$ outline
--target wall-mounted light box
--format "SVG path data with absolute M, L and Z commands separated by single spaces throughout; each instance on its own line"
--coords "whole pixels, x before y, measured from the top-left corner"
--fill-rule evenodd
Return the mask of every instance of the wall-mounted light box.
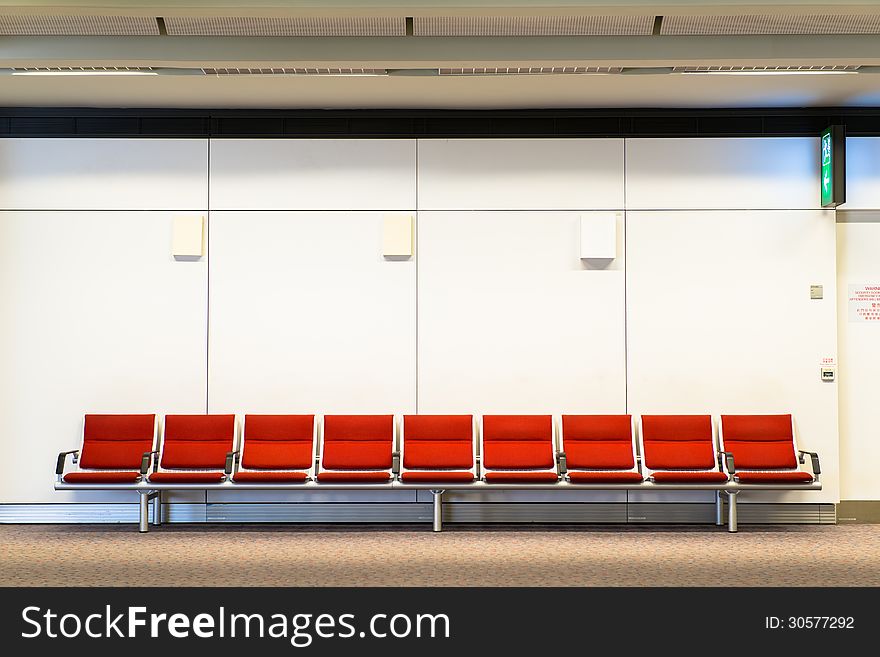
M 204 253 L 204 215 L 179 215 L 173 217 L 172 238 L 172 255 L 179 259 L 197 259 L 203 257 Z
M 605 260 L 617 258 L 617 223 L 620 213 L 610 212 L 595 212 L 581 215 L 580 220 L 580 234 L 579 257 L 583 259 L 600 259 Z
M 841 125 L 833 125 L 825 129 L 820 136 L 821 156 L 820 170 L 821 206 L 825 208 L 834 208 L 846 202 L 846 154 L 845 150 L 846 142 L 845 126 Z
M 383 257 L 394 258 L 405 258 L 413 256 L 413 215 L 386 215 L 384 218 L 382 248 Z

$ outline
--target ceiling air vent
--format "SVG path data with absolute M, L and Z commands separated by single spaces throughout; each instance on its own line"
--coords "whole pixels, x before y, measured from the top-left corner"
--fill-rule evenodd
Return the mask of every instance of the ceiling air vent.
M 160 34 L 156 18 L 147 16 L 90 16 L 70 15 L 62 16 L 40 15 L 0 15 L 0 35 L 56 36 L 140 36 Z
M 664 16 L 660 35 L 715 35 L 836 34 L 880 34 L 880 14 L 874 15 L 750 15 L 728 16 Z
M 753 73 L 757 74 L 766 73 L 851 73 L 859 72 L 860 65 L 806 65 L 804 66 L 678 66 L 673 68 L 673 72 L 680 73 Z
M 406 36 L 406 17 L 164 17 L 167 34 L 174 36 L 299 36 L 303 37 L 350 36 Z
M 442 76 L 475 76 L 498 75 L 546 75 L 551 74 L 555 75 L 562 74 L 607 74 L 620 73 L 622 69 L 618 67 L 589 67 L 567 66 L 565 67 L 506 67 L 472 68 L 441 68 L 438 73 Z
M 386 75 L 386 69 L 350 68 L 219 68 L 203 68 L 202 71 L 207 75 L 235 75 L 239 76 L 256 75 L 291 75 L 314 76 L 365 76 Z
M 157 74 L 158 69 L 151 67 L 133 67 L 119 66 L 117 67 L 25 67 L 6 69 L 14 75 L 153 75 Z
M 507 16 L 413 17 L 413 35 L 446 37 L 451 36 L 587 36 L 620 35 L 628 36 L 651 35 L 655 16 L 527 16 L 523 17 Z

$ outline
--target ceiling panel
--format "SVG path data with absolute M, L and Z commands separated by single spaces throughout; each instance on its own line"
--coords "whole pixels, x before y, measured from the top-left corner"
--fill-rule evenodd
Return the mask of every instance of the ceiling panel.
M 0 35 L 52 36 L 56 35 L 97 36 L 129 36 L 160 35 L 156 18 L 148 16 L 91 16 L 69 15 L 56 16 L 46 15 L 0 15 Z
M 651 35 L 655 16 L 640 16 L 470 16 L 450 17 L 446 16 L 424 17 L 413 17 L 413 35 L 418 36 L 566 36 L 589 35 Z
M 811 34 L 880 34 L 880 15 L 741 15 L 737 16 L 664 16 L 660 33 L 664 35 L 736 35 Z
M 174 36 L 404 36 L 406 32 L 406 18 L 402 17 L 194 17 L 165 17 L 167 33 Z

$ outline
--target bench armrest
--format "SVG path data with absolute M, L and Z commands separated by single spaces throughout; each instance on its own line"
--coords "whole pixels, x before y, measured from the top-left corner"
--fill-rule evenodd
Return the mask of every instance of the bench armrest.
M 724 452 L 719 452 L 719 457 L 722 457 L 727 471 L 732 477 L 736 472 L 734 461 L 734 456 L 732 452 L 726 451 Z
M 401 470 L 401 456 L 399 451 L 394 451 L 392 454 L 392 474 L 399 475 Z
M 565 451 L 558 451 L 556 456 L 559 472 L 561 475 L 565 475 L 567 471 L 567 457 Z
M 141 475 L 146 475 L 150 468 L 150 464 L 153 456 L 159 453 L 156 449 L 156 451 L 145 452 L 142 457 L 140 471 Z
M 481 476 L 481 455 L 475 455 L 475 480 L 480 482 Z
M 232 474 L 233 468 L 234 463 L 240 463 L 240 453 L 238 450 L 234 450 L 227 453 L 226 457 L 225 466 L 225 474 L 228 475 Z
M 73 462 L 76 463 L 79 454 L 79 450 L 72 450 L 59 453 L 56 464 L 56 475 L 61 475 L 63 474 L 65 462 L 68 455 L 73 454 Z
M 819 458 L 818 454 L 814 452 L 799 450 L 799 462 L 804 465 L 805 461 L 805 457 L 809 454 L 811 461 L 811 467 L 815 478 L 818 478 L 818 476 L 821 472 Z

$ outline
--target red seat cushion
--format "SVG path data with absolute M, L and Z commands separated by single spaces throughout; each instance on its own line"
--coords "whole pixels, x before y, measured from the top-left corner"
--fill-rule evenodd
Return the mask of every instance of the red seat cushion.
M 80 456 L 80 467 L 87 469 L 139 469 L 143 453 L 152 451 L 155 429 L 155 414 L 129 415 L 111 415 L 87 414 L 84 419 L 83 444 Z
M 405 415 L 404 420 L 404 446 L 403 453 L 404 467 L 433 469 L 446 468 L 471 468 L 473 464 L 473 415 Z
M 643 481 L 643 477 L 640 473 L 632 471 L 568 471 L 569 480 L 574 483 L 638 483 Z
M 573 468 L 594 469 L 615 469 L 628 470 L 634 467 L 633 450 L 632 421 L 630 415 L 562 415 L 562 421 L 565 453 L 568 466 Z
M 759 469 L 784 469 L 797 467 L 797 459 L 794 448 L 792 428 L 792 416 L 788 415 L 721 415 L 724 449 L 734 454 L 734 464 L 736 468 Z
M 643 458 L 646 466 L 652 470 L 699 469 L 711 469 L 717 466 L 710 415 L 643 415 L 642 420 L 642 439 L 644 450 Z
M 319 473 L 317 478 L 319 482 L 388 482 L 391 478 L 391 474 L 386 472 L 351 471 L 349 472 L 323 472 Z
M 298 483 L 307 481 L 307 473 L 301 472 L 267 471 L 239 471 L 233 476 L 233 481 L 238 482 L 256 482 L 254 483 L 266 482 L 285 483 L 283 482 Z
M 156 483 L 221 483 L 225 478 L 224 472 L 212 472 L 208 471 L 198 472 L 182 472 L 155 472 L 149 476 L 149 481 Z
M 401 473 L 401 480 L 405 482 L 471 482 L 475 479 L 473 472 L 453 471 L 409 471 Z
M 652 473 L 652 478 L 655 482 L 662 483 L 722 483 L 728 481 L 727 475 L 721 472 L 715 471 L 662 471 Z
M 529 469 L 550 468 L 555 466 L 555 456 L 553 442 L 552 416 L 548 415 L 488 415 L 483 417 L 483 464 L 490 469 Z
M 738 471 L 735 474 L 736 480 L 742 483 L 812 483 L 813 477 L 810 473 L 801 471 L 760 472 Z
M 164 440 L 162 450 L 161 467 L 171 469 L 224 468 L 227 453 L 233 449 L 235 430 L 235 415 L 167 415 L 165 419 Z
M 241 465 L 246 468 L 269 469 L 306 469 L 311 466 L 314 450 L 313 438 L 314 434 L 314 415 L 246 415 L 245 420 L 243 449 L 241 457 Z
M 326 415 L 324 419 L 323 451 L 321 462 L 324 468 L 335 470 L 347 469 L 356 470 L 379 469 L 390 469 L 392 465 L 394 430 L 393 415 Z
M 139 472 L 114 472 L 110 471 L 100 472 L 80 472 L 72 472 L 64 475 L 63 481 L 67 483 L 135 483 L 140 480 L 141 476 Z
M 552 482 L 557 482 L 558 478 L 557 474 L 553 472 L 533 472 L 495 471 L 495 472 L 486 472 L 485 477 L 486 482 L 518 482 L 529 483 Z

